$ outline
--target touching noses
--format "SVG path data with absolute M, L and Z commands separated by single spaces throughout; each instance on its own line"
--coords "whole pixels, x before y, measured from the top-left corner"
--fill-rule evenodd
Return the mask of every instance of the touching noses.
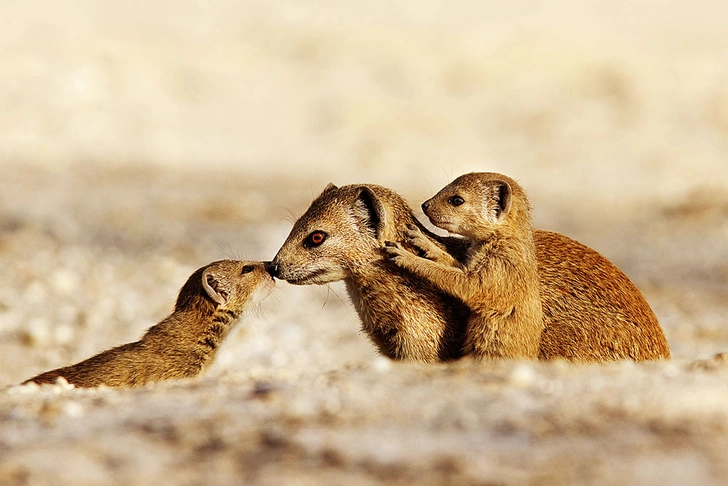
M 278 277 L 279 275 L 279 266 L 278 264 L 271 261 L 272 262 L 265 262 L 264 266 L 266 271 L 273 277 Z

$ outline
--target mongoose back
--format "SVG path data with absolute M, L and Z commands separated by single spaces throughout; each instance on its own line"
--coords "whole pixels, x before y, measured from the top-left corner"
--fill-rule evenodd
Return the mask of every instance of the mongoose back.
M 507 358 L 512 359 L 538 359 L 543 321 L 539 279 L 529 201 L 524 191 L 513 179 L 494 173 L 465 174 L 449 184 L 422 205 L 423 210 L 434 225 L 465 238 L 470 245 L 465 259 L 461 264 L 429 240 L 414 226 L 408 234 L 412 243 L 425 258 L 418 256 L 394 242 L 385 248 L 395 263 L 463 301 L 471 311 L 466 333 L 464 353 L 477 359 Z
M 596 251 L 559 233 L 541 230 L 536 230 L 534 235 L 540 280 L 545 327 L 541 338 L 540 359 L 564 358 L 574 361 L 602 361 L 628 359 L 636 361 L 670 359 L 670 350 L 662 329 L 654 313 L 642 294 L 628 277 L 617 267 Z
M 407 225 L 414 225 L 437 245 L 460 261 L 464 261 L 466 248 L 458 239 L 440 237 L 431 233 L 419 223 L 402 197 L 390 190 L 376 185 L 349 185 L 338 188 L 331 183 L 311 204 L 307 211 L 298 219 L 270 266 L 271 274 L 294 284 L 323 284 L 342 279 L 362 322 L 362 328 L 383 354 L 391 358 L 431 362 L 452 360 L 462 357 L 469 310 L 463 302 L 390 262 L 380 248 L 387 241 L 398 242 L 408 249 Z M 637 289 L 622 272 L 595 251 L 561 234 L 536 230 L 534 234 L 544 320 L 539 359 L 560 358 L 575 361 L 641 360 L 669 358 L 669 347 L 651 309 Z
M 273 290 L 275 283 L 262 262 L 222 260 L 210 264 L 195 271 L 180 290 L 173 313 L 156 325 L 148 329 L 140 340 L 107 350 L 79 363 L 40 374 L 24 382 L 53 383 L 59 377 L 78 387 L 93 387 L 103 385 L 113 387 L 134 387 L 165 380 L 195 377 L 212 363 L 220 345 L 245 310 L 257 304 Z

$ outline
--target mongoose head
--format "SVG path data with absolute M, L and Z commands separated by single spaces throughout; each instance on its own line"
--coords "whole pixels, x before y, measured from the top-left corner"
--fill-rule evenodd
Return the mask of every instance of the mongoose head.
M 175 308 L 176 312 L 195 309 L 202 312 L 218 309 L 227 309 L 237 318 L 248 306 L 257 304 L 271 293 L 275 285 L 275 281 L 266 270 L 266 263 L 253 261 L 221 260 L 209 264 L 195 271 L 189 278 L 180 291 Z
M 272 275 L 294 284 L 323 284 L 344 279 L 360 271 L 373 262 L 381 261 L 388 264 L 380 249 L 386 240 L 398 241 L 407 224 L 415 220 L 403 198 L 389 189 L 375 185 L 350 185 L 338 187 L 330 183 L 295 223 L 289 235 L 268 268 Z
M 483 239 L 500 227 L 515 219 L 525 218 L 530 225 L 529 215 L 530 207 L 526 194 L 514 180 L 501 174 L 493 173 L 469 173 L 459 177 L 445 187 L 421 206 L 425 214 L 435 226 L 468 238 Z

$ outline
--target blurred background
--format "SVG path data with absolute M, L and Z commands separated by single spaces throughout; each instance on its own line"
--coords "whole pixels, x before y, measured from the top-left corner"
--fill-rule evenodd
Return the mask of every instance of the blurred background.
M 0 265 L 0 383 L 8 384 L 45 369 L 87 357 L 102 348 L 132 340 L 170 311 L 177 290 L 194 269 L 219 258 L 271 259 L 293 222 L 327 183 L 374 182 L 400 191 L 415 207 L 456 176 L 469 171 L 500 171 L 518 179 L 530 194 L 537 226 L 563 232 L 593 247 L 618 264 L 644 292 L 664 326 L 676 357 L 692 358 L 728 349 L 728 195 L 728 3 L 716 0 L 656 0 L 462 1 L 178 1 L 31 0 L 0 5 Z M 250 333 L 237 335 L 221 366 L 319 366 L 326 369 L 375 356 L 341 287 L 296 289 L 282 282 Z
M 699 0 L 690 4 L 668 0 L 603 2 L 574 0 L 493 2 L 397 1 L 245 1 L 111 2 L 94 0 L 57 2 L 6 2 L 2 8 L 2 107 L 0 151 L 3 162 L 63 167 L 80 161 L 103 165 L 152 164 L 171 169 L 233 170 L 319 185 L 322 180 L 372 180 L 411 191 L 431 189 L 461 172 L 477 169 L 504 170 L 520 178 L 535 193 L 628 202 L 644 196 L 683 197 L 695 186 L 726 187 L 718 173 L 724 168 L 728 134 L 728 40 L 724 23 L 728 8 L 722 1 Z

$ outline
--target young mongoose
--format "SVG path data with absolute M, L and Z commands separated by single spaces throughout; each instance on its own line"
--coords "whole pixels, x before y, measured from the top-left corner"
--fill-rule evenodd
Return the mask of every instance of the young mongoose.
M 423 211 L 434 225 L 465 238 L 469 245 L 465 260 L 461 263 L 432 243 L 413 226 L 410 230 L 411 243 L 427 257 L 423 259 L 394 242 L 384 248 L 395 263 L 463 301 L 471 310 L 466 333 L 465 354 L 478 359 L 497 358 L 538 359 L 543 321 L 539 279 L 529 202 L 524 190 L 512 179 L 494 172 L 462 175 L 422 205 Z
M 114 387 L 134 387 L 165 380 L 195 377 L 213 362 L 220 345 L 245 310 L 260 303 L 273 290 L 275 283 L 262 262 L 222 260 L 210 264 L 195 271 L 180 290 L 173 313 L 156 325 L 149 328 L 140 340 L 110 349 L 77 364 L 42 373 L 24 382 L 54 383 L 59 376 L 77 387 L 93 387 L 103 385 Z
M 448 361 L 462 357 L 469 309 L 463 302 L 391 262 L 381 248 L 387 240 L 410 248 L 407 225 L 415 225 L 430 241 L 463 262 L 468 248 L 460 240 L 435 236 L 419 223 L 402 197 L 390 190 L 376 185 L 351 185 L 339 187 L 330 184 L 311 204 L 307 211 L 296 221 L 289 235 L 269 267 L 271 274 L 294 284 L 324 284 L 342 279 L 362 322 L 362 329 L 386 357 L 429 362 Z M 563 358 L 574 361 L 643 360 L 669 358 L 670 354 L 664 335 L 650 307 L 630 280 L 609 261 L 593 250 L 561 234 L 536 230 L 534 234 L 544 320 L 539 359 Z

